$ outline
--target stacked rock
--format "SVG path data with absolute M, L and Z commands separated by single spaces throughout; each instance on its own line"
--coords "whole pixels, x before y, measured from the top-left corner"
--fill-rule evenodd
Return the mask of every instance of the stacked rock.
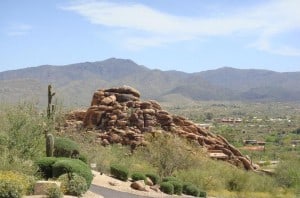
M 253 170 L 257 168 L 248 158 L 244 156 L 222 136 L 216 135 L 204 129 L 199 127 L 194 123 L 181 116 L 173 115 L 162 109 L 159 103 L 153 100 L 147 101 L 140 101 L 140 93 L 134 88 L 127 86 L 122 87 L 107 89 L 102 89 L 98 90 L 94 93 L 91 105 L 86 112 L 81 111 L 73 112 L 67 117 L 70 119 L 66 122 L 78 121 L 82 122 L 84 128 L 97 130 L 98 136 L 101 140 L 102 145 L 107 145 L 117 143 L 124 145 L 130 145 L 132 149 L 140 145 L 147 145 L 147 143 L 144 139 L 144 133 L 154 133 L 158 127 L 159 128 L 166 132 L 171 132 L 195 142 L 210 151 L 218 151 L 223 155 L 222 159 L 227 161 L 237 166 L 241 165 L 248 170 Z

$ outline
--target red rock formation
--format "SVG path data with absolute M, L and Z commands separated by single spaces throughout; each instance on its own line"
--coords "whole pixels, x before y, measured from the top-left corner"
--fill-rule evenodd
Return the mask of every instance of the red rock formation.
M 125 145 L 129 145 L 133 148 L 140 145 L 145 145 L 147 144 L 144 139 L 144 133 L 151 132 L 155 132 L 156 128 L 159 127 L 167 132 L 171 132 L 195 142 L 209 150 L 217 150 L 221 155 L 209 155 L 217 158 L 222 155 L 222 160 L 226 160 L 235 165 L 243 164 L 244 168 L 248 170 L 253 170 L 257 167 L 252 164 L 249 159 L 243 156 L 239 150 L 234 147 L 224 138 L 222 136 L 216 135 L 204 129 L 199 127 L 194 123 L 180 116 L 173 115 L 162 109 L 158 102 L 152 100 L 148 101 L 140 101 L 140 93 L 135 89 L 128 86 L 123 87 L 99 90 L 94 93 L 91 104 L 87 111 L 73 112 L 67 117 L 69 124 L 73 120 L 82 121 L 83 127 L 93 129 L 99 132 L 99 138 L 101 138 L 102 145 L 106 145 L 115 143 L 119 143 Z

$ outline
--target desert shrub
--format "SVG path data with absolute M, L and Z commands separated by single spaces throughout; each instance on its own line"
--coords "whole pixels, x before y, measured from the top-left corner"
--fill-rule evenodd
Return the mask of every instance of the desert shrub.
M 57 178 L 61 175 L 67 173 L 76 173 L 81 176 L 86 180 L 88 187 L 90 187 L 93 176 L 91 170 L 89 166 L 83 162 L 77 159 L 72 159 L 64 158 L 57 161 L 57 162 L 52 165 L 52 169 L 53 177 L 55 177 Z
M 207 193 L 203 191 L 200 191 L 199 196 L 199 197 L 206 198 L 207 197 Z
M 280 186 L 290 188 L 295 188 L 300 190 L 300 159 L 289 159 L 291 160 L 287 160 L 280 163 L 276 169 L 275 176 L 277 182 Z
M 182 191 L 183 187 L 181 182 L 173 180 L 174 181 L 169 181 L 174 187 L 174 194 L 181 195 L 182 193 Z
M 128 173 L 129 174 L 127 169 L 125 167 L 118 165 L 114 164 L 116 165 L 111 165 L 110 169 L 110 173 L 115 177 L 118 179 L 122 180 L 123 181 L 127 181 L 128 177 Z
M 133 181 L 144 180 L 146 179 L 146 176 L 144 174 L 140 173 L 133 173 L 131 176 L 131 177 Z
M 54 143 L 54 154 L 52 154 L 56 157 L 67 157 L 78 158 L 79 156 L 79 147 L 77 143 L 73 141 L 68 138 L 66 138 L 56 137 Z
M 54 185 L 50 186 L 49 189 L 48 187 L 46 193 L 48 197 L 49 198 L 62 198 L 64 194 L 61 192 L 60 188 L 56 185 L 52 186 Z
M 79 154 L 79 155 L 78 159 L 87 164 L 88 164 L 88 161 L 86 156 L 82 154 Z
M 171 176 L 167 176 L 169 177 L 164 177 L 162 180 L 162 182 L 177 181 L 179 181 L 179 179 L 175 177 Z
M 159 183 L 160 178 L 159 180 L 159 178 L 160 177 L 155 174 L 148 173 L 150 174 L 146 174 L 146 177 L 150 178 L 154 185 Z
M 200 192 L 198 188 L 194 185 L 187 185 L 185 188 L 185 194 L 190 195 L 197 197 L 199 196 Z
M 168 194 L 172 195 L 173 193 L 174 195 L 174 187 L 172 183 L 168 182 L 162 182 L 160 185 L 160 190 L 165 193 Z
M 23 196 L 24 195 L 29 194 L 33 191 L 34 179 L 33 177 L 28 176 L 21 173 L 9 171 L 0 171 L 0 198 L 18 198 Z
M 11 163 L 18 158 L 28 160 L 43 155 L 45 142 L 44 141 L 44 131 L 48 127 L 42 123 L 45 122 L 45 118 L 39 115 L 37 108 L 33 104 L 21 103 L 16 106 L 11 106 L 5 107 L 4 112 L 1 116 L 1 133 L 3 134 L 1 140 L 5 142 L 5 146 L 9 151 L 9 159 Z
M 65 174 L 61 175 L 58 179 L 61 183 L 61 187 L 63 192 L 68 195 L 80 196 L 85 193 L 88 189 L 86 181 L 83 177 L 75 173 L 71 173 L 69 174 Z
M 52 177 L 52 165 L 59 160 L 59 158 L 51 157 L 43 157 L 39 159 L 35 162 L 38 165 L 39 169 L 39 171 L 45 179 L 53 178 Z
M 183 170 L 195 165 L 199 161 L 194 153 L 188 151 L 194 146 L 185 140 L 177 136 L 159 134 L 154 137 L 146 137 L 148 142 L 151 142 L 145 147 L 143 151 L 145 160 L 150 161 L 151 165 L 157 168 L 159 177 L 172 175 L 176 171 Z M 200 151 L 199 146 L 197 150 L 195 149 L 196 152 Z
M 186 189 L 188 188 L 186 187 L 192 185 L 192 183 L 188 183 L 186 182 L 182 184 L 182 192 L 185 194 L 187 194 L 187 190 Z

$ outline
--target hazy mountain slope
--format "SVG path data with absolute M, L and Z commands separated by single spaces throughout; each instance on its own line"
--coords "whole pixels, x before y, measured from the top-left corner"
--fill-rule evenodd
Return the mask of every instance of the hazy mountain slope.
M 216 86 L 221 87 L 235 91 L 239 95 L 240 99 L 253 100 L 271 100 L 275 101 L 286 100 L 300 100 L 300 72 L 285 72 L 283 73 L 265 70 L 260 70 L 250 69 L 244 70 L 225 67 L 220 69 L 201 72 L 196 74 L 198 75 L 212 84 Z
M 102 61 L 80 63 L 62 66 L 52 66 L 48 65 L 4 72 L 0 72 L 0 98 L 2 102 L 15 102 L 21 99 L 31 99 L 46 103 L 47 85 L 52 84 L 57 94 L 58 99 L 68 106 L 87 106 L 90 102 L 90 95 L 96 90 L 100 88 L 108 88 L 114 86 L 128 85 L 134 87 L 140 91 L 144 99 L 156 99 L 162 101 L 180 101 L 187 102 L 195 100 L 254 100 L 291 101 L 300 100 L 300 72 L 281 73 L 263 70 L 242 70 L 227 67 L 208 71 L 190 74 L 177 71 L 170 71 L 152 70 L 137 64 L 130 60 L 112 58 Z

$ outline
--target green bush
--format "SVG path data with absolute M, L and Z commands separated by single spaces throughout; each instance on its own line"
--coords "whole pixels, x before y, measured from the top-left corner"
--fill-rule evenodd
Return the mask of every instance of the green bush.
M 171 176 L 167 177 L 164 177 L 162 180 L 162 182 L 177 181 L 178 181 L 180 180 L 175 177 Z
M 131 176 L 131 177 L 133 181 L 144 180 L 146 179 L 146 176 L 144 174 L 140 173 L 133 173 Z
M 74 158 L 78 158 L 79 156 L 79 147 L 76 142 L 73 141 L 67 138 L 56 137 L 54 143 L 54 154 L 52 154 L 56 157 L 66 157 L 70 158 L 70 157 Z
M 89 166 L 83 162 L 77 159 L 72 159 L 64 158 L 57 161 L 57 162 L 53 164 L 52 169 L 53 177 L 59 178 L 58 177 L 61 175 L 67 173 L 76 173 L 81 176 L 84 177 L 87 183 L 88 187 L 90 187 L 93 176 L 91 170 Z
M 128 177 L 128 173 L 129 174 L 127 169 L 126 168 L 119 165 L 111 165 L 110 169 L 110 173 L 115 177 L 118 179 L 122 180 L 123 181 L 127 181 Z
M 199 196 L 199 197 L 204 198 L 208 197 L 207 196 L 207 193 L 203 191 L 200 191 Z
M 186 191 L 187 187 L 188 186 L 192 185 L 192 183 L 188 183 L 186 182 L 182 184 L 182 189 L 183 187 L 182 192 L 185 194 L 187 194 L 187 189 Z
M 299 190 L 300 190 L 300 159 L 298 158 L 294 158 L 296 159 L 292 159 L 284 161 L 283 161 L 276 167 L 275 178 L 278 184 L 283 187 L 291 188 L 295 188 Z
M 157 184 L 158 184 L 160 179 L 158 178 L 160 177 L 154 174 L 146 174 L 146 177 L 150 178 L 154 185 Z
M 177 181 L 169 181 L 174 187 L 174 194 L 181 195 L 182 193 L 182 191 L 183 187 L 181 182 Z
M 197 197 L 199 196 L 200 192 L 198 188 L 194 185 L 187 185 L 185 188 L 185 194 L 190 195 Z
M 1 180 L 0 178 L 0 198 L 18 198 L 22 197 L 22 185 L 19 183 L 12 182 L 11 180 Z
M 47 179 L 52 178 L 53 174 L 52 173 L 52 165 L 56 162 L 57 162 L 59 158 L 53 157 L 43 157 L 39 159 L 35 162 L 37 164 L 39 168 L 39 172 L 41 172 L 43 177 L 43 178 Z
M 162 182 L 160 185 L 160 190 L 165 193 L 168 194 L 172 195 L 173 193 L 174 195 L 174 187 L 172 183 L 168 182 Z
M 65 174 L 61 175 L 58 179 L 61 183 L 61 187 L 63 192 L 68 195 L 79 196 L 80 196 L 85 193 L 88 189 L 87 184 L 85 178 L 82 177 L 75 173 L 70 173 L 72 174 Z
M 33 189 L 34 179 L 21 173 L 9 171 L 0 171 L 0 198 L 18 198 L 23 196 L 24 195 L 31 193 Z
M 64 195 L 61 191 L 59 187 L 56 185 L 54 186 L 50 186 L 52 187 L 47 188 L 47 192 L 46 193 L 48 197 L 49 198 L 62 198 Z
M 86 156 L 82 154 L 79 154 L 79 158 L 78 159 L 87 164 L 88 164 L 88 161 Z
M 31 159 L 41 156 L 44 151 L 44 147 L 45 143 L 44 138 L 44 131 L 47 127 L 42 123 L 45 121 L 43 117 L 39 115 L 37 108 L 33 104 L 21 103 L 18 106 L 8 107 L 3 115 L 3 120 L 6 119 L 6 125 L 1 125 L 1 132 L 6 133 L 6 146 L 12 158 Z

